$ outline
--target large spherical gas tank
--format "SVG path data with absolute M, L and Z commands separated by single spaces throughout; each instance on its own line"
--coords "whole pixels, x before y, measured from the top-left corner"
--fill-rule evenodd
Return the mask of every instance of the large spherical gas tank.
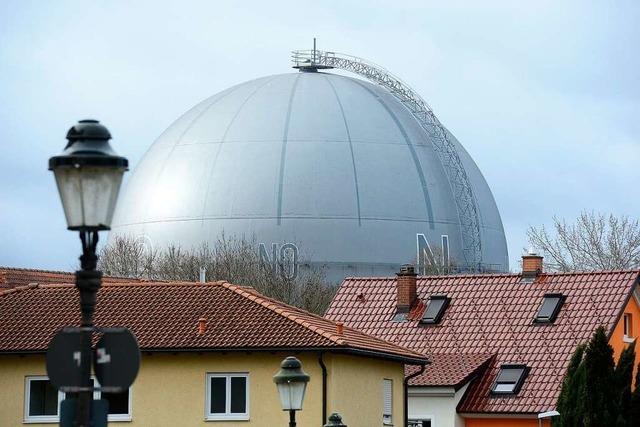
M 325 268 L 329 279 L 338 280 L 346 276 L 392 275 L 401 263 L 416 262 L 418 236 L 423 235 L 432 247 L 439 248 L 443 236 L 448 236 L 450 258 L 454 263 L 463 264 L 463 244 L 459 217 L 450 184 L 429 136 L 412 115 L 393 95 L 383 88 L 358 79 L 320 72 L 300 72 L 264 77 L 234 86 L 201 102 L 173 123 L 154 143 L 136 167 L 119 200 L 110 238 L 116 235 L 142 236 L 157 249 L 171 243 L 192 248 L 206 242 L 213 244 L 220 235 L 253 237 L 271 253 L 272 244 L 295 243 L 306 259 Z M 489 188 L 476 165 L 460 144 L 449 134 L 456 147 L 472 186 L 479 217 L 483 266 L 490 270 L 508 270 L 507 248 L 500 216 Z

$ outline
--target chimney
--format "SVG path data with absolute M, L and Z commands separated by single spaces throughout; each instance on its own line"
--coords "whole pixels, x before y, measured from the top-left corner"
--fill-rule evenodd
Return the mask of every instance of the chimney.
M 400 270 L 397 274 L 397 312 L 401 312 L 405 313 L 409 312 L 411 307 L 417 298 L 417 276 L 413 265 L 409 264 L 405 264 L 401 266 Z
M 536 277 L 543 272 L 543 257 L 535 253 L 533 250 L 529 250 L 528 254 L 522 256 L 522 273 L 523 279 L 531 280 L 535 280 Z
M 341 322 L 336 322 L 336 328 L 337 334 L 342 335 L 344 331 L 344 324 Z
M 198 321 L 198 335 L 202 335 L 206 332 L 207 326 L 207 319 L 203 317 L 201 317 Z
M 200 267 L 199 272 L 199 279 L 200 283 L 205 283 L 206 281 L 206 268 L 204 267 Z

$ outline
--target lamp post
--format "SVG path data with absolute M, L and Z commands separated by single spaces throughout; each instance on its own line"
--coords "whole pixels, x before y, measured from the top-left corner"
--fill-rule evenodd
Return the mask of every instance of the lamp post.
M 290 418 L 289 427 L 296 427 L 295 412 L 302 409 L 307 384 L 311 377 L 303 371 L 301 362 L 296 358 L 291 356 L 284 359 L 280 365 L 281 369 L 273 378 L 274 382 L 276 383 L 283 411 L 289 411 Z
M 82 347 L 79 364 L 82 381 L 79 389 L 75 425 L 79 427 L 89 427 L 91 422 L 91 405 L 93 389 L 91 379 L 93 318 L 97 292 L 101 285 L 102 272 L 96 270 L 97 264 L 96 246 L 98 242 L 98 231 L 109 230 L 123 175 L 128 168 L 128 160 L 115 154 L 108 141 L 111 137 L 108 129 L 95 120 L 81 120 L 67 132 L 68 143 L 62 154 L 49 158 L 49 168 L 54 174 L 69 230 L 78 231 L 82 242 L 81 269 L 75 273 L 76 285 L 80 295 L 81 321 L 81 339 Z

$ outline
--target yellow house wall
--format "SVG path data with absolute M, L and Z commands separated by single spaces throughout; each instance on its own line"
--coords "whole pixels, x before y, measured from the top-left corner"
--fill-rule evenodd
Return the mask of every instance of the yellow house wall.
M 327 391 L 328 403 L 327 407 L 329 416 L 333 411 L 341 414 L 344 423 L 350 427 L 371 427 L 382 426 L 383 404 L 383 379 L 393 379 L 392 421 L 395 426 L 403 425 L 404 416 L 403 405 L 403 388 L 404 370 L 399 368 L 400 364 L 395 362 L 357 357 L 348 355 L 325 355 L 325 364 L 329 373 L 329 377 Z
M 124 424 L 135 426 L 196 426 L 200 425 L 225 427 L 244 426 L 287 426 L 289 415 L 281 410 L 276 388 L 271 379 L 277 370 L 282 359 L 291 354 L 254 352 L 250 353 L 177 353 L 173 354 L 165 353 L 144 354 L 138 378 L 132 388 L 132 421 Z M 402 388 L 403 368 L 401 363 L 380 361 L 363 357 L 325 354 L 324 358 L 328 371 L 328 413 L 339 411 L 350 427 L 363 427 L 382 426 L 382 378 L 390 378 L 394 380 L 393 416 L 395 425 L 400 425 L 402 420 Z M 205 421 L 205 378 L 207 372 L 227 373 L 249 372 L 249 399 L 250 421 Z M 0 356 L 0 426 L 19 426 L 23 423 L 25 377 L 32 375 L 46 375 L 44 356 L 40 355 L 23 356 Z M 303 368 L 311 377 L 302 411 L 297 414 L 298 426 L 320 426 L 322 414 L 322 376 L 317 353 L 301 353 L 296 355 L 303 364 Z M 110 422 L 110 426 L 121 426 L 123 422 Z M 49 426 L 53 424 L 28 424 L 32 426 Z

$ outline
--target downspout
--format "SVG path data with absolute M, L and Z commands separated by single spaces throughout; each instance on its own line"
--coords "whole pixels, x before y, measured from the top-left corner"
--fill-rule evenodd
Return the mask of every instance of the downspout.
M 319 353 L 318 361 L 320 366 L 322 370 L 322 420 L 321 425 L 325 425 L 327 421 L 327 370 L 323 360 L 323 353 Z
M 411 379 L 420 375 L 424 373 L 426 365 L 420 365 L 420 369 L 416 372 L 412 374 L 405 377 L 403 382 L 404 394 L 403 404 L 404 414 L 404 422 L 403 426 L 408 427 L 409 416 L 408 415 L 408 384 Z

